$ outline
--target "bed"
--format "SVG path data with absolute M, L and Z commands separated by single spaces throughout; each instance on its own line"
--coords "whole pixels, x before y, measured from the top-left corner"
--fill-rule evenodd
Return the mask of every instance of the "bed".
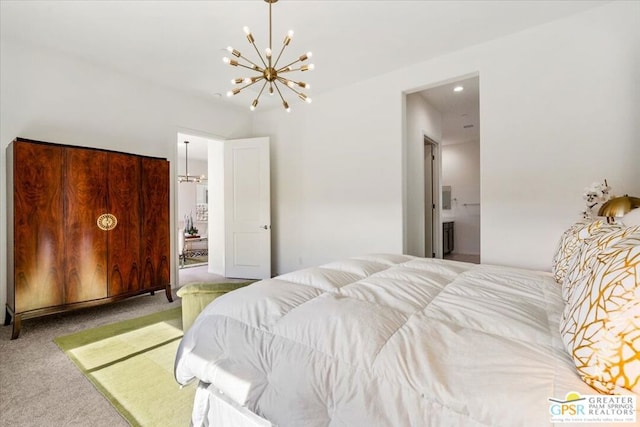
M 571 414 L 555 413 L 559 403 L 599 393 L 593 386 L 609 384 L 606 392 L 631 397 L 626 425 L 638 425 L 635 401 L 638 384 L 620 384 L 619 379 L 588 384 L 584 368 L 579 371 L 576 354 L 566 349 L 580 345 L 580 326 L 575 318 L 585 311 L 568 307 L 568 300 L 578 298 L 580 287 L 562 283 L 574 270 L 565 264 L 587 262 L 575 241 L 587 223 L 566 232 L 554 259 L 554 273 L 389 254 L 372 254 L 352 258 L 267 279 L 222 296 L 206 307 L 185 335 L 176 354 L 175 373 L 178 384 L 198 381 L 192 424 L 198 426 L 540 426 L 577 419 Z M 640 229 L 622 238 L 623 244 L 629 236 L 640 239 Z M 574 285 L 585 276 L 573 274 Z M 630 251 L 640 249 L 637 239 Z M 633 319 L 640 320 L 636 306 Z

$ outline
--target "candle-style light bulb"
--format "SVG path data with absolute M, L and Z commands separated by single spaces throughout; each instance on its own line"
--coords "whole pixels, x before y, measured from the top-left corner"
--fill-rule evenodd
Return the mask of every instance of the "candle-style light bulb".
M 289 30 L 283 42 L 284 46 L 288 46 L 292 39 L 293 35 L 293 30 Z
M 254 39 L 249 28 L 250 27 L 244 26 L 243 29 L 249 42 L 252 43 L 254 43 Z

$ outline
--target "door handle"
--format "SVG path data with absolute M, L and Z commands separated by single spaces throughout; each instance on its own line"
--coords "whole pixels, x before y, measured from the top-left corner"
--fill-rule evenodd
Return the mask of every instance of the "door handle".
M 269 225 L 263 225 L 259 227 L 259 228 L 267 230 L 271 228 Z

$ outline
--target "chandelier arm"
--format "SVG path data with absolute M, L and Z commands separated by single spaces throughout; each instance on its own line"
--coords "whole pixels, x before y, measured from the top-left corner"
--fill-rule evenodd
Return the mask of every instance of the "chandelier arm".
M 188 170 L 188 149 L 189 141 L 184 141 L 185 149 L 185 175 L 179 175 L 179 182 L 185 182 L 190 183 L 188 182 L 193 182 L 193 177 L 189 175 Z
M 268 82 L 269 81 L 265 80 L 263 85 L 259 93 L 256 98 L 258 100 L 261 96 Z
M 310 98 L 304 93 L 293 88 L 288 85 L 285 85 L 286 87 L 292 91 L 297 94 L 298 98 L 299 98 L 303 101 L 309 103 L 311 102 L 311 98 Z
M 296 90 L 294 90 L 292 86 L 289 85 L 289 83 L 291 83 L 295 85 L 297 85 L 297 82 L 293 80 L 288 79 L 284 77 L 278 76 L 277 78 L 283 85 L 292 90 L 297 94 L 299 95 L 301 93 Z
M 261 54 L 254 41 L 250 41 L 251 45 L 253 46 L 265 68 L 268 68 L 268 66 L 265 62 Z
M 253 68 L 249 67 L 246 67 L 253 69 L 257 71 L 262 71 L 261 67 L 242 55 L 241 55 L 238 57 L 246 61 L 252 65 L 253 65 Z M 238 65 L 244 65 L 239 63 L 238 63 Z
M 284 77 L 278 76 L 277 75 L 277 80 L 281 82 L 283 84 L 288 85 L 289 81 L 290 82 L 296 83 L 295 82 L 291 80 Z
M 287 46 L 286 44 L 283 44 L 282 48 L 279 53 L 279 54 L 276 59 L 274 63 L 273 68 L 276 68 L 279 61 L 284 51 Z
M 283 102 L 283 103 L 287 103 L 286 102 L 277 84 L 272 85 L 276 88 L 276 92 L 277 91 L 279 96 Z
M 284 66 L 277 70 L 278 73 L 283 72 L 288 72 L 284 70 L 292 65 L 297 63 L 301 61 L 302 60 L 298 59 Z M 294 71 L 292 70 L 287 70 L 290 71 Z
M 309 85 L 307 83 L 290 79 L 284 77 L 278 76 L 278 80 L 279 78 L 283 84 L 287 84 L 289 87 L 289 83 L 305 89 L 309 89 Z
M 249 87 L 264 79 L 264 77 L 257 77 L 256 80 L 250 83 L 246 84 L 246 85 L 239 88 L 237 88 L 238 93 L 244 89 Z
M 282 80 L 283 86 L 287 87 L 287 88 L 295 93 L 299 96 L 304 93 L 295 89 L 290 86 L 283 81 Z M 291 81 L 280 77 L 277 79 L 280 79 L 289 81 Z
M 286 69 L 277 70 L 278 74 L 289 73 L 289 72 L 302 71 L 306 71 L 302 69 L 305 66 L 302 66 L 298 68 Z M 313 68 L 308 68 L 308 70 L 311 70 Z
M 236 66 L 242 67 L 253 71 L 257 71 L 262 73 L 264 70 L 258 66 L 254 67 L 251 67 L 244 64 L 239 63 L 238 62 Z

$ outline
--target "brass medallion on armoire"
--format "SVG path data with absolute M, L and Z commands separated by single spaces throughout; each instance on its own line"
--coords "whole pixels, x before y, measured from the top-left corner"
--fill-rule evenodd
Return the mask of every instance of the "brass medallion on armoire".
M 97 220 L 97 224 L 100 229 L 104 231 L 108 231 L 113 229 L 116 227 L 117 223 L 117 219 L 114 215 L 107 213 L 99 216 Z

